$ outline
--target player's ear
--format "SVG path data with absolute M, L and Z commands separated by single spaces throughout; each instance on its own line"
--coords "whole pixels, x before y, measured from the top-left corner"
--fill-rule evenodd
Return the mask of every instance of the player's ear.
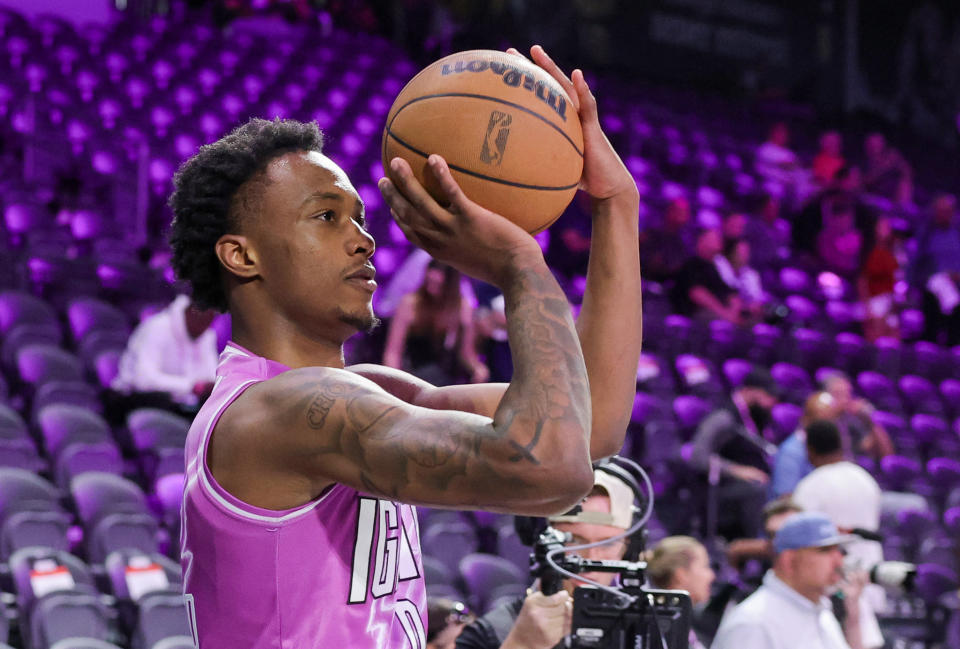
M 258 258 L 251 241 L 246 236 L 238 234 L 225 234 L 216 241 L 215 252 L 222 265 L 231 273 L 242 278 L 252 278 L 259 275 Z

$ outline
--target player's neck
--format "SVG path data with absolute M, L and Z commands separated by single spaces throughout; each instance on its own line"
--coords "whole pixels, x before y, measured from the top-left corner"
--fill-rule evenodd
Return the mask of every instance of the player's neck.
M 233 312 L 231 340 L 253 353 L 281 363 L 291 368 L 318 366 L 335 367 L 344 368 L 343 345 L 340 339 L 319 337 L 312 335 L 288 320 L 273 314 L 274 317 L 246 317 L 240 312 Z

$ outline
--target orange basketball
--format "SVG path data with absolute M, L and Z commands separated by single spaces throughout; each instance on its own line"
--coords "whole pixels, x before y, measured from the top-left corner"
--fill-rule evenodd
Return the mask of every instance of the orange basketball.
M 382 164 L 389 175 L 389 160 L 399 156 L 408 161 L 418 179 L 435 198 L 441 196 L 431 176 L 425 173 L 427 156 L 434 153 L 443 156 L 466 197 L 504 216 L 533 234 L 545 229 L 559 217 L 575 194 L 583 168 L 583 139 L 579 118 L 565 91 L 549 74 L 525 58 L 493 50 L 475 50 L 452 54 L 422 69 L 400 92 L 389 112 L 382 140 Z

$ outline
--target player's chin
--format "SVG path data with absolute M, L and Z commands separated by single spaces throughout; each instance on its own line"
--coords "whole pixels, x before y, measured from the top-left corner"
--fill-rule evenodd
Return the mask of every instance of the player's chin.
M 381 320 L 373 312 L 372 306 L 368 305 L 366 309 L 352 313 L 343 313 L 340 317 L 341 322 L 349 325 L 359 332 L 366 333 L 371 333 L 381 324 Z

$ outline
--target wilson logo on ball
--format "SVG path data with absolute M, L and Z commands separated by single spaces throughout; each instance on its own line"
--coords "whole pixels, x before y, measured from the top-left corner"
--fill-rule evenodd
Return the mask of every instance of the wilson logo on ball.
M 541 81 L 537 80 L 532 76 L 516 68 L 501 62 L 478 59 L 467 61 L 457 61 L 451 64 L 443 64 L 440 72 L 442 76 L 467 72 L 480 73 L 488 70 L 496 75 L 501 76 L 503 82 L 510 87 L 522 87 L 526 90 L 532 92 L 542 101 L 555 111 L 562 120 L 566 121 L 566 111 L 567 103 L 564 97 Z
M 494 110 L 490 115 L 481 151 L 480 158 L 482 162 L 492 165 L 499 166 L 502 162 L 505 149 L 510 130 L 509 126 L 513 122 L 510 114 Z

